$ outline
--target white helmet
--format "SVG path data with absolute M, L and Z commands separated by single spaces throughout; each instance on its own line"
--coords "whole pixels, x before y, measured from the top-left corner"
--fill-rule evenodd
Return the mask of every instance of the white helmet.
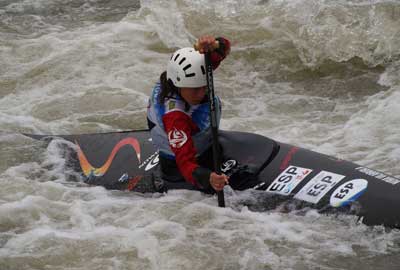
M 207 85 L 205 69 L 205 65 L 204 54 L 201 54 L 197 51 L 192 48 L 188 47 L 177 50 L 171 57 L 169 62 L 167 66 L 167 79 L 171 79 L 173 83 L 176 87 L 187 87 L 194 88 L 201 87 Z

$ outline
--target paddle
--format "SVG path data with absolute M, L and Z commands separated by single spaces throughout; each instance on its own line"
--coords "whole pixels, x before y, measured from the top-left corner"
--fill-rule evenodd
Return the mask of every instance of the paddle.
M 217 113 L 215 101 L 215 95 L 213 81 L 213 70 L 212 68 L 211 53 L 206 51 L 205 56 L 206 73 L 207 83 L 207 90 L 209 101 L 210 116 L 211 122 L 212 140 L 213 156 L 215 172 L 220 175 L 221 173 L 221 165 L 219 149 L 218 138 L 218 132 Z M 223 190 L 217 192 L 218 200 L 218 207 L 225 207 L 225 203 Z

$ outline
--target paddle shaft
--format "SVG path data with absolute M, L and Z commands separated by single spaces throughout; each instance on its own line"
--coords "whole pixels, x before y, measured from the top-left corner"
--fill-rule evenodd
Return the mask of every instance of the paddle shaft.
M 218 126 L 217 115 L 216 102 L 213 81 L 213 71 L 211 57 L 211 52 L 207 52 L 205 55 L 206 74 L 207 84 L 207 89 L 209 101 L 210 115 L 211 124 L 212 140 L 213 157 L 215 173 L 221 174 L 221 164 L 219 147 L 218 142 Z M 217 192 L 218 199 L 218 203 L 219 207 L 225 207 L 225 203 L 223 190 Z

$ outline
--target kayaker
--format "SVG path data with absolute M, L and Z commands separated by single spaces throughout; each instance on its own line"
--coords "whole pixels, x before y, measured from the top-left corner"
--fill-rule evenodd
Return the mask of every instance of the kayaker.
M 193 48 L 182 48 L 173 53 L 167 65 L 167 70 L 162 73 L 159 80 L 154 87 L 149 100 L 147 115 L 148 123 L 151 134 L 152 141 L 159 150 L 159 154 L 162 177 L 171 188 L 182 188 L 197 189 L 207 192 L 219 191 L 223 189 L 224 185 L 229 183 L 226 174 L 218 175 L 212 169 L 212 152 L 210 148 L 212 140 L 210 129 L 209 106 L 208 101 L 204 57 L 204 52 L 211 52 L 213 70 L 217 68 L 221 62 L 230 53 L 230 43 L 228 39 L 221 37 L 216 38 L 207 35 L 199 38 L 197 42 L 197 51 Z M 218 123 L 221 115 L 220 100 L 217 98 L 218 116 Z

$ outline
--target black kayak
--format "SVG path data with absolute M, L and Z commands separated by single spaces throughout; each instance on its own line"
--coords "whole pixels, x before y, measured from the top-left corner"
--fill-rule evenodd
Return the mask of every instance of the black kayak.
M 245 164 L 251 166 L 253 172 L 258 176 L 259 182 L 254 188 L 270 194 L 279 201 L 295 201 L 303 207 L 311 207 L 324 212 L 345 212 L 357 215 L 364 224 L 371 225 L 383 225 L 396 228 L 400 228 L 400 180 L 387 174 L 346 161 L 294 146 L 278 142 L 260 135 L 242 132 L 226 131 L 219 131 L 219 142 L 223 150 L 223 160 L 222 171 L 227 172 L 240 164 Z M 156 180 L 154 176 L 159 169 L 158 151 L 153 146 L 148 130 L 59 136 L 51 135 L 41 135 L 23 134 L 35 139 L 48 141 L 59 138 L 72 142 L 70 163 L 84 178 L 86 183 L 93 185 L 99 185 L 109 189 L 127 190 L 143 192 L 165 191 L 163 183 Z

